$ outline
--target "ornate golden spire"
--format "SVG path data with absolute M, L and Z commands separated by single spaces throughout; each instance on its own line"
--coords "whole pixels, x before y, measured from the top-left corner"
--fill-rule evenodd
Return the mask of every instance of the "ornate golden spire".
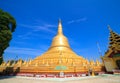
M 62 29 L 61 19 L 59 19 L 58 26 L 58 34 L 63 34 Z
M 58 32 L 56 36 L 54 37 L 50 48 L 55 47 L 70 47 L 68 42 L 67 38 L 63 35 L 62 28 L 61 20 L 59 18 L 58 27 Z
M 112 31 L 112 30 L 109 25 L 108 27 L 110 31 L 110 35 L 109 40 L 110 40 L 109 44 L 109 48 L 114 49 L 112 48 L 116 49 L 120 49 L 120 35 Z

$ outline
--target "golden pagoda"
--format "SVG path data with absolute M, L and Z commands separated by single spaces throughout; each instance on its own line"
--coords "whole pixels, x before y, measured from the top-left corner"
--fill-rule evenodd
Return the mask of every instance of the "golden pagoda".
M 109 45 L 109 47 L 107 51 L 104 56 L 101 57 L 103 61 L 107 72 L 109 72 L 113 73 L 115 71 L 119 71 L 120 74 L 120 35 L 114 32 L 110 27 L 111 26 L 108 26 L 110 33 L 109 42 L 110 40 Z
M 13 66 L 14 68 L 14 72 L 17 68 L 21 69 L 18 71 L 21 73 L 26 73 L 43 74 L 57 74 L 62 73 L 66 74 L 70 73 L 68 74 L 74 74 L 72 73 L 77 74 L 82 73 L 89 74 L 87 73 L 91 70 L 95 72 L 101 72 L 102 70 L 102 65 L 99 61 L 93 62 L 95 61 L 90 62 L 86 59 L 81 56 L 77 55 L 71 48 L 69 44 L 68 40 L 64 35 L 62 29 L 61 19 L 60 21 L 59 19 L 58 27 L 58 31 L 55 37 L 53 38 L 52 43 L 48 50 L 44 53 L 41 55 L 37 57 L 33 60 L 29 60 L 27 63 L 26 61 L 23 63 L 20 61 Z

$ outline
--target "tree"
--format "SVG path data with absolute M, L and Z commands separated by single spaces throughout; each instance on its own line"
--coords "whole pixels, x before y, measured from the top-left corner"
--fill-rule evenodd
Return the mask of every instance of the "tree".
M 0 64 L 1 64 L 3 60 L 3 55 L 4 51 L 8 46 L 9 48 L 9 43 L 12 38 L 12 32 L 14 32 L 16 27 L 16 21 L 9 13 L 5 12 L 4 11 L 0 9 Z

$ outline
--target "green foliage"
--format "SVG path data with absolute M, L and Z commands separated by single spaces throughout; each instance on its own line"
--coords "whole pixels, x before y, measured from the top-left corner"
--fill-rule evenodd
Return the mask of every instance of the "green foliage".
M 0 65 L 3 60 L 3 55 L 4 51 L 8 46 L 9 48 L 9 43 L 12 38 L 12 32 L 14 32 L 16 27 L 16 22 L 14 18 L 8 13 L 3 11 L 3 10 L 0 9 Z

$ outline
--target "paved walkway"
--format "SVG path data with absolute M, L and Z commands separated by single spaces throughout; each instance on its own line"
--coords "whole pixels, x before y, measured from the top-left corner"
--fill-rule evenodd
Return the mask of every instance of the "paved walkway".
M 10 77 L 0 77 L 0 83 L 120 83 L 120 75 L 100 75 L 102 76 L 98 76 L 90 77 L 92 76 L 84 77 L 78 77 L 64 78 L 43 78 L 29 77 L 22 77 L 18 76 Z

